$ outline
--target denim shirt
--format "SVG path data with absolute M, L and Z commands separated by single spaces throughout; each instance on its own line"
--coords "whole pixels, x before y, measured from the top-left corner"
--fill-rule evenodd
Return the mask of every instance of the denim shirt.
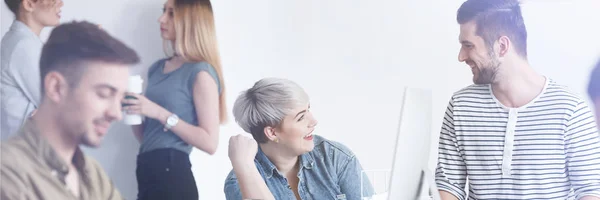
M 302 200 L 359 200 L 363 197 L 369 197 L 373 195 L 373 189 L 367 175 L 363 172 L 360 164 L 356 157 L 349 148 L 339 143 L 314 135 L 314 142 L 315 146 L 313 150 L 300 156 L 299 159 L 300 168 L 298 174 L 299 179 L 298 188 L 298 192 Z M 275 166 L 259 148 L 258 152 L 254 160 L 256 167 L 273 195 L 278 200 L 296 200 L 295 196 L 284 175 L 278 172 Z M 231 170 L 225 182 L 224 191 L 227 200 L 242 200 L 242 197 L 235 173 Z M 361 173 L 364 174 L 361 178 Z

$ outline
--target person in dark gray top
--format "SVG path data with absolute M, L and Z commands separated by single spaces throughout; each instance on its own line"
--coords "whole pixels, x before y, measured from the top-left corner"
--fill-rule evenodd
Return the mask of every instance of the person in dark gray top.
M 159 199 L 178 199 L 183 200 L 192 199 L 197 200 L 199 196 L 189 159 L 189 155 L 194 147 L 210 155 L 214 154 L 217 148 L 219 137 L 219 125 L 227 121 L 227 117 L 225 105 L 224 88 L 219 55 L 216 42 L 213 15 L 210 0 L 169 0 L 164 5 L 163 14 L 159 19 L 162 38 L 171 46 L 174 53 L 171 57 L 156 61 L 148 70 L 147 87 L 144 95 L 129 93 L 135 99 L 127 98 L 122 101 L 125 105 L 124 110 L 131 114 L 142 114 L 145 118 L 143 123 L 132 127 L 135 135 L 141 143 L 140 152 L 138 156 L 136 173 L 138 184 L 138 200 Z

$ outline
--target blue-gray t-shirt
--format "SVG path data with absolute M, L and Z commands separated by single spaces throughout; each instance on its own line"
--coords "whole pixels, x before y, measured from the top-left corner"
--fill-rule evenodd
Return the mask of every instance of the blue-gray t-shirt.
M 150 100 L 178 116 L 180 121 L 184 121 L 192 125 L 198 126 L 198 120 L 194 103 L 193 90 L 194 85 L 197 74 L 201 71 L 206 71 L 213 77 L 217 84 L 219 93 L 221 93 L 220 82 L 218 78 L 216 70 L 207 62 L 185 63 L 177 69 L 168 73 L 163 72 L 165 64 L 168 59 L 161 59 L 153 64 L 148 71 L 148 84 L 144 95 Z M 140 148 L 140 153 L 142 153 L 157 149 L 166 148 L 171 148 L 185 152 L 189 154 L 193 147 L 185 142 L 178 136 L 170 130 L 164 131 L 164 124 L 155 119 L 146 118 L 143 125 L 143 139 Z

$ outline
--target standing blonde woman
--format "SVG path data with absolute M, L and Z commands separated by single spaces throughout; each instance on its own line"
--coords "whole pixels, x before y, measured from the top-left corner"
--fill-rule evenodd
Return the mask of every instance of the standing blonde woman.
M 135 99 L 124 99 L 124 110 L 131 114 L 140 114 L 146 117 L 142 125 L 133 125 L 133 132 L 141 143 L 140 152 L 137 159 L 138 200 L 157 199 L 173 199 L 184 200 L 191 199 L 198 200 L 198 193 L 189 158 L 190 153 L 194 147 L 209 154 L 214 154 L 217 148 L 219 137 L 219 126 L 227 120 L 226 113 L 223 78 L 216 38 L 212 7 L 209 0 L 169 0 L 164 4 L 163 13 L 159 19 L 162 38 L 165 42 L 165 50 L 175 52 L 167 58 L 159 60 L 152 65 L 148 72 L 147 87 L 144 95 L 130 94 Z

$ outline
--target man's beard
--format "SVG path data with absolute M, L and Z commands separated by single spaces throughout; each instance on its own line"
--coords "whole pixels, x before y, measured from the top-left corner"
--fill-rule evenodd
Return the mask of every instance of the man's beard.
M 490 84 L 494 82 L 498 73 L 500 63 L 498 59 L 495 57 L 495 53 L 492 51 L 490 51 L 489 58 L 488 62 L 479 65 L 478 70 L 477 78 L 474 81 L 475 84 Z

